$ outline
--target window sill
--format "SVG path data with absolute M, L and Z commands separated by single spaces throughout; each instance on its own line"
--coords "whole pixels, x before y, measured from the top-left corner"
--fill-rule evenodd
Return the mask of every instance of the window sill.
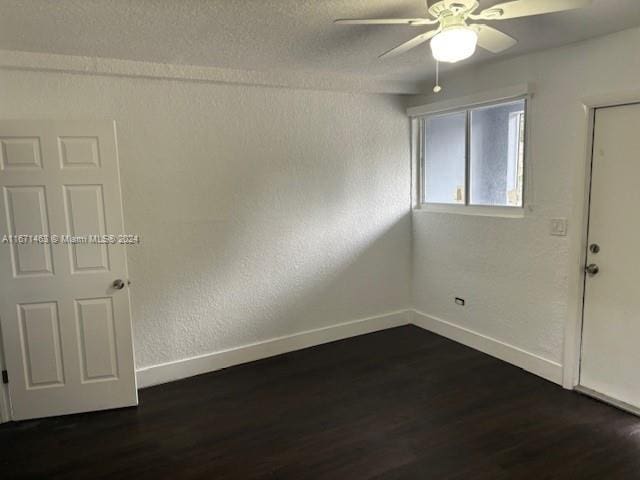
M 437 213 L 478 216 L 505 218 L 525 218 L 525 209 L 521 207 L 487 206 L 473 206 L 449 204 L 421 204 L 414 209 L 414 212 L 423 213 Z

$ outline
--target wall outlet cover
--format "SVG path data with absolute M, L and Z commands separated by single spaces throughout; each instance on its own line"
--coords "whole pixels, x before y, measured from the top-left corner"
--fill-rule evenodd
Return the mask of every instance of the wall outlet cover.
M 555 219 L 551 219 L 550 228 L 550 234 L 554 236 L 566 236 L 568 229 L 568 223 L 567 219 L 563 218 L 557 218 Z

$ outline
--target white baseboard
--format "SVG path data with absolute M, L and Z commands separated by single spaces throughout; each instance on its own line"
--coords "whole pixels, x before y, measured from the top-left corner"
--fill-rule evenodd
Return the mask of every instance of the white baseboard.
M 562 365 L 485 335 L 415 310 L 403 310 L 381 315 L 339 324 L 255 343 L 226 350 L 137 369 L 136 373 L 138 389 L 173 381 L 301 349 L 403 325 L 412 324 L 497 358 L 562 386 Z
M 339 324 L 255 343 L 239 347 L 171 362 L 151 366 L 138 369 L 136 373 L 138 388 L 143 388 L 189 377 L 285 353 L 347 338 L 408 324 L 410 311 L 402 310 L 381 315 Z
M 557 384 L 562 385 L 563 375 L 562 365 L 498 340 L 438 318 L 413 310 L 410 314 L 410 323 L 429 331 L 450 339 L 512 364 Z

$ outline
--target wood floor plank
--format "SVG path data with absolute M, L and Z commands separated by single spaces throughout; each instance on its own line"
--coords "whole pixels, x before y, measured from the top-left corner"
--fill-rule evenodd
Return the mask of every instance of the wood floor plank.
M 103 479 L 329 479 L 333 480 L 460 479 L 640 479 L 640 419 L 555 385 L 498 360 L 415 327 L 407 326 L 344 340 L 140 391 L 140 407 L 0 425 L 0 478 Z

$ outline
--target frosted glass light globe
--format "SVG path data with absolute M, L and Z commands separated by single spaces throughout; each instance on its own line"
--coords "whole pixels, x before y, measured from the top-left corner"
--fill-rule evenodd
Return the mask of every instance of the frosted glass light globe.
M 431 47 L 434 58 L 441 62 L 454 63 L 468 58 L 473 55 L 476 49 L 478 38 L 477 32 L 467 27 L 461 26 L 446 29 L 435 36 L 431 41 Z

